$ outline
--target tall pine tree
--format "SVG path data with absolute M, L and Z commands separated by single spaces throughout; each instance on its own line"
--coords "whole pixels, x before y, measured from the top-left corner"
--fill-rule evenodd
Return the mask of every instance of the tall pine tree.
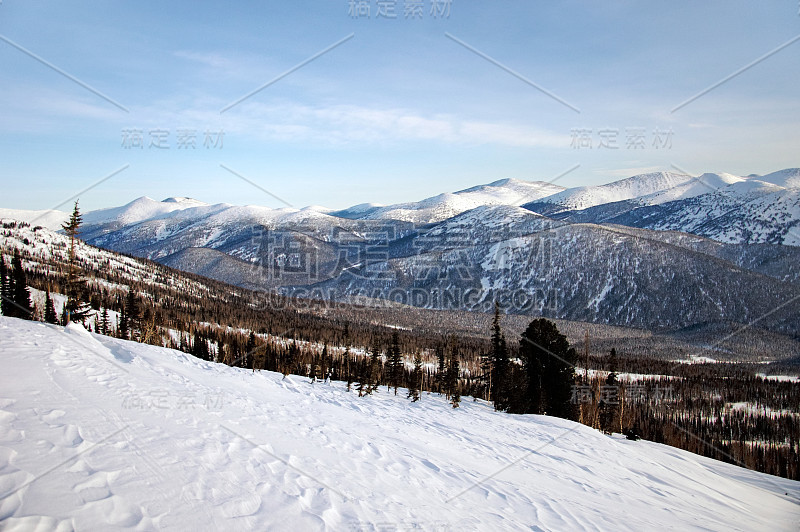
M 12 295 L 12 281 L 11 274 L 6 264 L 4 256 L 0 252 L 0 309 L 2 309 L 2 314 L 6 316 L 13 316 L 12 303 L 13 300 Z
M 19 250 L 15 249 L 12 261 L 12 270 L 11 274 L 12 280 L 12 285 L 11 304 L 9 306 L 13 313 L 13 316 L 23 319 L 32 319 L 33 315 L 33 310 L 31 305 L 29 288 L 27 284 L 27 278 L 23 267 Z
M 414 367 L 409 384 L 407 397 L 412 399 L 412 402 L 417 402 L 420 398 L 420 389 L 422 385 L 422 378 L 423 374 L 422 369 L 422 358 L 420 353 L 416 353 L 414 360 Z
M 65 306 L 65 315 L 63 319 L 66 324 L 72 321 L 83 324 L 83 323 L 92 309 L 81 299 L 85 281 L 80 277 L 77 263 L 76 248 L 77 237 L 82 221 L 82 216 L 78 207 L 78 201 L 76 200 L 73 211 L 68 221 L 62 224 L 62 228 L 70 240 L 68 275 L 67 273 L 66 290 L 67 300 Z
M 397 395 L 397 390 L 403 378 L 404 372 L 405 369 L 399 344 L 399 336 L 396 330 L 392 335 L 391 346 L 390 344 L 387 363 L 388 369 L 387 392 L 389 388 L 394 387 L 394 394 Z
M 500 321 L 500 313 L 499 304 L 495 301 L 495 311 L 492 324 L 491 352 L 488 358 L 489 381 L 490 397 L 494 404 L 495 410 L 505 411 L 509 409 L 510 403 L 510 384 L 509 380 L 510 364 L 506 342 L 501 330 Z
M 454 350 L 451 356 L 449 366 L 447 372 L 447 395 L 450 400 L 451 404 L 454 409 L 460 407 L 460 387 L 459 383 L 460 369 L 460 364 L 457 352 Z
M 125 300 L 124 309 L 121 319 L 121 330 L 124 334 L 123 338 L 140 341 L 140 336 L 142 320 L 142 310 L 140 302 L 133 288 L 129 287 Z
M 51 324 L 58 324 L 58 318 L 55 310 L 54 303 L 48 287 L 46 291 L 46 295 L 44 317 L 45 322 Z

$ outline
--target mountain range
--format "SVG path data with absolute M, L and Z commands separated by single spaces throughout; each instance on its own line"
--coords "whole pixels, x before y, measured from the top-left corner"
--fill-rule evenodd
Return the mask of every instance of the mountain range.
M 646 173 L 601 186 L 566 188 L 549 183 L 507 179 L 410 203 L 390 205 L 362 204 L 339 211 L 318 207 L 272 209 L 259 206 L 212 205 L 184 197 L 157 201 L 144 197 L 120 207 L 86 212 L 81 237 L 92 245 L 154 260 L 169 266 L 255 290 L 279 290 L 290 294 L 336 300 L 388 299 L 398 303 L 429 308 L 489 311 L 496 300 L 509 312 L 667 331 L 711 323 L 750 324 L 785 334 L 797 335 L 800 280 L 800 169 L 789 169 L 762 176 L 741 177 L 723 173 L 694 176 L 670 172 Z M 57 211 L 15 211 L 0 208 L 0 218 L 15 218 L 54 228 L 67 216 Z

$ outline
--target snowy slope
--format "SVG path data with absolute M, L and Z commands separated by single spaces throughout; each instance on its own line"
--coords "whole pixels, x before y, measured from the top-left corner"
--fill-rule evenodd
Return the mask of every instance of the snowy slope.
M 65 212 L 56 210 L 25 210 L 5 208 L 0 208 L 0 219 L 23 221 L 35 226 L 41 226 L 54 231 L 60 230 L 62 224 L 68 220 L 69 214 Z
M 725 173 L 706 173 L 696 177 L 667 189 L 635 198 L 640 205 L 656 205 L 672 201 L 694 197 L 724 189 L 730 185 L 743 182 L 744 178 Z
M 562 211 L 581 210 L 605 204 L 637 199 L 641 205 L 653 205 L 669 201 L 696 196 L 745 180 L 742 178 L 725 173 L 719 174 L 708 173 L 698 177 L 668 172 L 656 172 L 633 176 L 629 178 L 598 186 L 588 186 L 571 188 L 543 199 L 535 204 L 534 211 L 546 214 L 551 214 Z M 542 211 L 542 204 L 550 207 Z
M 750 179 L 695 197 L 632 210 L 617 217 L 607 218 L 608 222 L 660 230 L 676 230 L 703 236 L 725 243 L 767 243 L 800 246 L 800 188 L 787 188 L 757 179 Z
M 442 398 L 425 394 L 418 404 L 382 391 L 364 399 L 346 391 L 343 383 L 323 384 L 267 372 L 257 373 L 204 362 L 179 352 L 89 334 L 79 327 L 60 327 L 0 317 L 0 351 L 5 371 L 0 397 L 0 519 L 4 530 L 118 530 L 122 529 L 259 530 L 648 530 L 668 528 L 714 530 L 795 530 L 800 514 L 800 483 L 749 471 L 662 445 L 607 436 L 575 423 L 541 416 L 513 416 L 494 412 L 485 402 L 465 402 L 454 412 Z
M 785 169 L 755 178 L 761 181 L 771 183 L 786 188 L 800 188 L 800 168 L 793 168 L 789 169 Z

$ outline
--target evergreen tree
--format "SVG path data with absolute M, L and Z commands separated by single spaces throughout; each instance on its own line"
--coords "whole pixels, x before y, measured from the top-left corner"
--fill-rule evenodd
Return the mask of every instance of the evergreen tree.
M 207 361 L 211 361 L 211 352 L 210 354 L 208 343 L 206 339 L 200 336 L 200 334 L 196 331 L 194 335 L 193 343 L 192 348 L 192 354 L 198 358 Z
M 4 256 L 0 252 L 0 309 L 2 309 L 2 314 L 6 316 L 13 316 L 12 303 L 12 283 L 11 276 L 6 264 Z
M 621 430 L 620 421 L 620 401 L 623 397 L 619 392 L 617 376 L 617 354 L 615 348 L 611 348 L 608 359 L 609 373 L 605 381 L 606 393 L 602 394 L 604 400 L 600 406 L 600 425 L 603 431 L 609 433 L 613 433 L 615 429 Z
M 287 361 L 285 366 L 282 371 L 284 378 L 294 371 L 295 371 L 300 357 L 300 350 L 297 344 L 295 339 L 293 339 L 289 347 Z
M 112 329 L 110 318 L 108 313 L 108 309 L 104 307 L 100 320 L 100 333 L 106 335 L 110 335 L 112 331 L 111 332 L 111 327 Z
M 414 366 L 409 385 L 409 389 L 407 397 L 412 399 L 412 402 L 417 402 L 420 398 L 420 389 L 422 385 L 422 358 L 420 353 L 416 353 L 414 360 Z
M 447 373 L 447 388 L 448 394 L 451 404 L 454 409 L 459 407 L 460 403 L 460 389 L 459 385 L 460 365 L 457 354 L 454 352 L 451 357 L 449 367 Z
M 129 325 L 130 321 L 127 314 L 126 309 L 126 305 L 123 303 L 122 309 L 118 317 L 118 322 L 117 327 L 118 337 L 122 339 L 129 339 L 130 335 Z
M 575 420 L 575 408 L 571 401 L 574 378 L 574 366 L 578 358 L 574 349 L 570 347 L 566 337 L 560 333 L 554 323 L 544 318 L 539 318 L 531 322 L 520 340 L 520 355 L 528 380 L 525 399 L 527 413 L 545 414 Z
M 12 263 L 12 271 L 11 275 L 13 280 L 12 293 L 12 304 L 14 315 L 19 318 L 31 320 L 33 316 L 33 311 L 30 299 L 30 291 L 27 282 L 27 277 L 23 267 L 19 250 L 15 248 Z
M 351 391 L 353 380 L 353 373 L 351 370 L 351 361 L 350 348 L 347 344 L 343 357 L 343 362 L 346 366 L 344 370 L 346 376 L 347 386 L 347 392 Z
M 389 350 L 387 364 L 388 368 L 387 391 L 390 387 L 394 387 L 394 392 L 397 396 L 397 390 L 399 385 L 402 380 L 404 373 L 404 366 L 401 352 L 399 344 L 399 336 L 396 330 L 392 335 L 391 345 Z
M 321 379 L 325 382 L 329 367 L 328 363 L 329 353 L 327 342 L 324 343 L 322 352 L 320 358 L 320 364 L 318 365 L 319 371 L 318 373 L 315 373 L 315 379 Z
M 369 381 L 370 368 L 371 364 L 367 359 L 361 359 L 358 364 L 358 384 L 357 386 L 358 396 L 361 397 L 371 392 Z
M 257 344 L 255 332 L 251 330 L 245 347 L 245 353 L 240 361 L 240 367 L 246 367 L 246 360 L 248 356 L 253 356 L 257 350 Z
M 509 409 L 510 403 L 509 391 L 510 385 L 509 380 L 510 362 L 506 342 L 501 329 L 499 304 L 495 301 L 495 312 L 492 324 L 491 349 L 491 353 L 488 358 L 489 380 L 490 399 L 493 401 L 495 410 L 505 411 Z
M 607 376 L 606 383 L 608 385 L 617 385 L 617 367 L 618 361 L 616 349 L 612 347 L 610 351 L 608 361 L 610 374 Z
M 65 305 L 66 311 L 63 319 L 66 324 L 72 321 L 83 324 L 90 311 L 90 307 L 81 300 L 82 291 L 84 284 L 84 280 L 80 277 L 77 264 L 76 249 L 76 242 L 78 232 L 82 223 L 82 216 L 78 207 L 78 201 L 76 200 L 73 211 L 68 221 L 62 224 L 62 228 L 67 236 L 70 238 L 69 261 L 66 289 L 67 301 Z
M 371 352 L 368 364 L 368 369 L 366 375 L 367 386 L 365 390 L 365 394 L 370 394 L 377 389 L 380 384 L 383 366 L 380 350 L 377 346 L 373 346 Z
M 133 288 L 129 287 L 126 297 L 122 319 L 123 323 L 122 329 L 124 329 L 125 337 L 134 340 L 139 340 L 141 331 L 142 319 L 143 316 L 140 302 Z
M 50 293 L 49 288 L 47 288 L 46 293 L 45 307 L 44 316 L 44 322 L 51 324 L 58 324 L 58 318 L 55 309 L 53 300 Z
M 447 365 L 445 357 L 445 348 L 444 341 L 436 346 L 437 367 L 436 380 L 437 391 L 440 395 L 443 393 L 445 386 L 447 369 Z

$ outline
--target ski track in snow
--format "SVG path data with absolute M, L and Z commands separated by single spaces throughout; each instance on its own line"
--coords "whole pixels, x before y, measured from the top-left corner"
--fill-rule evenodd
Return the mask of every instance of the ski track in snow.
M 78 326 L 60 327 L 0 317 L 0 352 L 4 366 L 0 400 L 0 526 L 3 530 L 242 529 L 274 530 L 645 530 L 667 528 L 715 530 L 795 530 L 800 516 L 800 484 L 729 465 L 666 446 L 602 434 L 571 422 L 542 416 L 513 416 L 493 412 L 489 404 L 465 398 L 457 411 L 437 395 L 424 393 L 417 404 L 381 388 L 375 396 L 360 398 L 339 382 L 310 384 L 307 378 L 232 368 L 200 360 L 181 352 L 93 335 Z

